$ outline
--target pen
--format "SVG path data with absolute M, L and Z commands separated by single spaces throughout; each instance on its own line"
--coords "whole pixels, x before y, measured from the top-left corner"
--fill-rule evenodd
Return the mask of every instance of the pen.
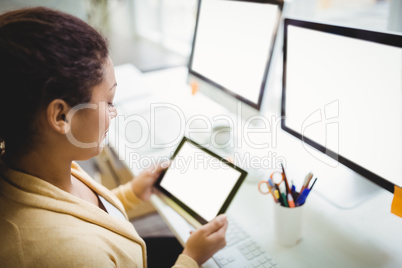
M 287 196 L 285 186 L 282 184 L 281 184 L 278 186 L 280 190 L 280 194 L 282 198 L 283 202 L 283 206 L 286 207 L 288 207 L 288 204 L 286 194 Z
M 294 208 L 295 206 L 295 204 L 292 196 L 289 192 L 288 197 L 288 204 L 290 208 Z
M 278 190 L 275 190 L 274 193 L 275 197 L 277 201 L 275 202 L 278 203 L 280 199 L 280 198 Z
M 307 188 L 303 190 L 303 191 L 300 195 L 296 201 L 296 206 L 300 206 L 304 204 L 309 193 L 310 193 L 310 189 Z
M 296 200 L 299 194 L 296 192 L 296 188 L 292 179 L 291 193 L 293 200 Z
M 274 184 L 270 178 L 268 180 L 268 184 L 273 188 L 275 188 Z
M 291 192 L 289 186 L 285 171 L 282 162 L 281 165 L 283 173 L 285 183 L 286 189 L 286 193 L 290 193 Z
M 284 204 L 285 207 L 289 207 L 286 197 L 285 193 L 280 194 L 282 195 L 282 197 Z
M 316 177 L 313 183 L 309 189 L 311 191 L 314 185 L 317 180 L 317 179 Z
M 273 188 L 269 185 L 268 184 L 268 188 L 271 194 L 272 195 L 275 202 L 276 203 L 278 203 L 277 199 L 274 194 Z
M 293 200 L 297 200 L 300 195 L 299 193 L 295 191 L 295 192 L 292 193 Z
M 307 186 L 308 188 L 309 183 L 313 176 L 314 175 L 310 172 L 311 173 L 308 173 L 304 180 L 302 187 L 300 191 L 300 193 L 301 195 L 303 191 Z
M 268 187 L 274 199 L 275 203 L 278 203 L 278 199 L 275 195 L 273 189 L 275 189 L 275 186 L 271 179 L 269 177 L 268 182 Z
M 275 183 L 275 188 L 278 193 L 279 197 L 279 199 L 278 199 L 281 205 L 284 206 L 284 203 L 281 192 L 278 185 L 276 184 Z

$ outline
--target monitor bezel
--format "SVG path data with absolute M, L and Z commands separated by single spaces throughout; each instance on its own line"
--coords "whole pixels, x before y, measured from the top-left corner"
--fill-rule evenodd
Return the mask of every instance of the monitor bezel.
M 390 33 L 384 33 L 361 29 L 327 24 L 308 21 L 286 18 L 284 22 L 283 57 L 283 67 L 282 90 L 281 117 L 281 128 L 285 131 L 306 143 L 344 165 L 393 194 L 395 185 L 389 181 L 382 177 L 359 165 L 337 153 L 331 150 L 309 138 L 305 137 L 300 133 L 286 126 L 286 82 L 287 46 L 288 27 L 291 26 L 301 27 L 307 29 L 319 31 L 353 38 L 392 46 L 400 48 L 402 47 L 402 35 L 398 35 Z
M 277 20 L 277 24 L 275 30 L 271 43 L 267 61 L 261 86 L 257 104 L 228 89 L 193 70 L 192 69 L 193 58 L 194 54 L 194 50 L 197 37 L 197 33 L 199 20 L 201 5 L 203 0 L 199 0 L 198 3 L 196 20 L 192 46 L 188 67 L 188 73 L 194 76 L 203 81 L 208 83 L 219 90 L 250 106 L 259 111 L 261 110 L 264 95 L 264 91 L 267 84 L 268 75 L 270 67 L 272 62 L 272 58 L 276 39 L 281 21 L 282 14 L 284 2 L 280 0 L 253 0 L 249 1 L 245 0 L 223 0 L 223 1 L 246 2 L 252 2 L 266 4 L 273 4 L 278 6 L 279 12 Z

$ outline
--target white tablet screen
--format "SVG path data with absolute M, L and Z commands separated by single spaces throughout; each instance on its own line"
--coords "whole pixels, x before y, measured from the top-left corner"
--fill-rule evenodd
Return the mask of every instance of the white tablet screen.
M 217 158 L 208 154 L 208 153 L 188 142 L 185 142 L 175 157 L 160 184 L 166 190 L 206 220 L 211 221 L 218 213 L 242 174 Z

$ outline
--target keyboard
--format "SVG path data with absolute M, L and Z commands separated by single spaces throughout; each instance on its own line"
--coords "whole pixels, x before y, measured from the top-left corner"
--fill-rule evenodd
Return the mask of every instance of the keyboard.
M 226 235 L 226 239 L 227 245 L 213 256 L 214 261 L 222 268 L 278 268 L 279 266 L 274 259 L 257 244 L 236 222 L 233 218 L 229 217 L 229 223 Z

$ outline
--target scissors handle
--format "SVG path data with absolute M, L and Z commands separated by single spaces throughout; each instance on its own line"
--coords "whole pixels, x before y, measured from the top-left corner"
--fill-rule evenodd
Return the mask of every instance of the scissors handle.
M 270 175 L 270 179 L 276 184 L 278 185 L 282 183 L 284 181 L 284 177 L 285 178 L 283 173 L 281 172 L 276 171 L 274 172 Z M 277 176 L 274 179 L 274 175 L 281 175 L 280 176 L 281 179 L 279 180 L 278 181 Z
M 261 193 L 265 195 L 266 194 L 271 194 L 276 204 L 277 202 L 278 204 L 278 200 L 276 198 L 274 192 L 276 190 L 271 187 L 269 182 L 263 180 L 259 182 L 258 187 L 258 188 L 260 192 Z M 263 191 L 265 190 L 261 189 L 261 185 L 264 185 L 262 184 L 267 184 L 267 187 L 268 191 Z
M 259 182 L 258 187 L 259 190 L 261 194 L 267 194 L 271 193 L 271 188 L 268 182 L 263 180 Z M 264 184 L 266 184 L 268 190 L 264 190 L 260 187 Z

